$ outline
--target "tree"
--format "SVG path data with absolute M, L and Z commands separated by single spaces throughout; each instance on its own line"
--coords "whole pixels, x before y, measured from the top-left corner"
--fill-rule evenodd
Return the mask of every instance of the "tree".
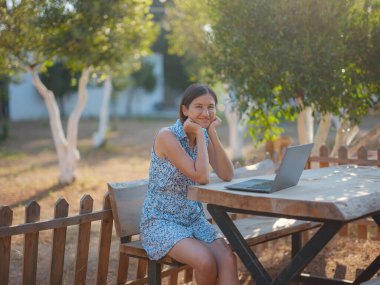
M 17 68 L 24 68 L 32 73 L 34 84 L 45 101 L 49 114 L 54 143 L 57 151 L 60 173 L 59 179 L 61 183 L 70 183 L 76 179 L 76 164 L 79 154 L 77 147 L 78 126 L 81 114 L 88 97 L 86 87 L 92 73 L 107 74 L 121 66 L 124 61 L 130 57 L 138 58 L 148 53 L 155 31 L 149 10 L 150 0 L 142 1 L 122 0 L 109 2 L 104 0 L 93 1 L 87 0 L 74 0 L 38 1 L 24 0 L 16 4 L 6 2 L 5 6 L 1 8 L 0 21 L 0 35 L 1 39 L 0 50 L 5 51 L 10 63 Z M 65 136 L 60 118 L 59 111 L 54 93 L 43 84 L 39 76 L 39 70 L 56 59 L 60 60 L 72 71 L 81 73 L 78 88 L 78 101 L 68 120 L 67 137 Z
M 264 0 L 250 1 L 240 0 L 236 1 L 214 0 L 211 5 L 214 17 L 212 52 L 208 56 L 214 72 L 222 81 L 229 82 L 236 88 L 241 110 L 250 116 L 250 135 L 257 141 L 267 140 L 279 135 L 282 131 L 279 124 L 282 119 L 290 120 L 298 117 L 300 142 L 307 140 L 306 126 L 303 122 L 306 118 L 312 118 L 312 114 L 327 115 L 331 113 L 350 122 L 358 122 L 370 106 L 372 93 L 368 92 L 367 85 L 362 76 L 358 76 L 358 72 L 352 73 L 346 72 L 351 66 L 357 64 L 356 58 L 349 53 L 348 39 L 352 29 L 349 25 L 350 17 L 356 5 L 360 6 L 361 1 L 305 1 L 297 0 L 271 1 Z M 307 126 L 312 131 L 311 121 Z
M 175 7 L 168 12 L 171 35 L 169 39 L 174 51 L 181 53 L 190 60 L 197 58 L 192 67 L 206 66 L 207 72 L 202 73 L 213 76 L 214 81 L 222 81 L 236 94 L 241 115 L 249 117 L 249 132 L 256 143 L 277 137 L 283 130 L 280 126 L 281 120 L 293 120 L 297 119 L 299 142 L 315 141 L 314 154 L 326 140 L 332 116 L 337 117 L 340 123 L 336 139 L 335 150 L 342 144 L 350 144 L 358 130 L 357 124 L 374 102 L 379 101 L 379 19 L 379 0 L 315 1 L 291 0 L 277 1 L 273 0 L 237 1 L 220 0 L 194 1 L 174 1 Z M 314 138 L 314 116 L 319 120 L 319 127 Z

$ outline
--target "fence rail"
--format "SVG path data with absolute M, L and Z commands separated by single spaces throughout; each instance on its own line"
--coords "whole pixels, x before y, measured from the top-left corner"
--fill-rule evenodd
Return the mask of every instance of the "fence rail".
M 361 147 L 357 152 L 357 156 L 350 158 L 348 156 L 348 148 L 344 146 L 340 147 L 338 151 L 338 157 L 329 157 L 329 150 L 327 146 L 321 146 L 319 153 L 319 156 L 311 156 L 308 161 L 308 167 L 306 168 L 311 168 L 311 162 L 319 162 L 319 167 L 327 167 L 336 164 L 340 165 L 345 164 L 353 164 L 367 166 L 376 166 L 380 167 L 380 149 L 377 150 L 376 153 L 370 152 L 374 154 L 371 155 L 365 147 Z M 371 156 L 376 156 L 375 158 L 371 158 Z
M 93 204 L 93 200 L 90 195 L 84 195 L 80 202 L 80 210 L 79 215 L 68 217 L 68 204 L 65 199 L 59 199 L 55 205 L 54 212 L 54 219 L 46 221 L 40 221 L 40 205 L 34 201 L 30 201 L 25 208 L 25 223 L 18 225 L 12 225 L 13 211 L 7 206 L 0 206 L 0 284 L 9 284 L 9 275 L 11 255 L 11 236 L 24 234 L 24 243 L 22 284 L 36 284 L 38 258 L 39 232 L 45 230 L 52 230 L 52 245 L 50 271 L 50 284 L 62 284 L 63 280 L 65 248 L 66 244 L 66 232 L 68 226 L 76 225 L 79 227 L 75 266 L 75 277 L 74 284 L 85 284 L 86 278 L 91 229 L 91 223 L 95 221 L 101 221 L 98 255 L 98 261 L 96 277 L 96 284 L 106 284 L 107 280 L 108 269 L 113 221 L 111 208 L 108 193 L 103 200 L 103 209 L 100 211 L 92 212 Z
M 314 162 L 319 163 L 319 167 L 327 167 L 332 165 L 336 165 L 353 164 L 363 166 L 376 166 L 380 167 L 380 149 L 370 152 L 364 147 L 359 148 L 355 157 L 348 158 L 348 148 L 344 146 L 340 147 L 337 157 L 329 157 L 329 150 L 327 146 L 321 146 L 319 152 L 319 156 L 312 156 L 308 159 L 307 168 L 312 168 L 312 163 Z M 380 230 L 376 223 L 370 218 L 362 219 L 349 224 L 343 227 L 339 234 L 342 236 L 351 236 L 356 237 L 360 239 L 376 240 L 380 241 Z

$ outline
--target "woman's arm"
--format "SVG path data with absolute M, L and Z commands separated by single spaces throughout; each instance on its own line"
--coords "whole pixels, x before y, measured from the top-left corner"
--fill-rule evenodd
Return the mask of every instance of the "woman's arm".
M 182 147 L 173 133 L 168 129 L 162 129 L 157 136 L 154 145 L 154 151 L 159 157 L 166 158 L 181 172 L 195 182 L 202 184 L 207 184 L 209 181 L 209 167 L 208 169 L 209 160 L 205 137 L 200 126 L 192 126 L 196 124 L 191 122 L 191 126 L 183 126 L 189 128 L 185 131 L 190 131 L 196 134 L 195 135 L 197 144 L 197 157 L 195 161 L 190 157 Z
M 234 170 L 233 165 L 231 161 L 228 157 L 225 151 L 216 131 L 216 128 L 220 126 L 221 120 L 217 117 L 210 125 L 207 130 L 210 140 L 208 147 L 208 151 L 211 165 L 215 171 L 218 177 L 226 181 L 230 181 L 234 175 Z

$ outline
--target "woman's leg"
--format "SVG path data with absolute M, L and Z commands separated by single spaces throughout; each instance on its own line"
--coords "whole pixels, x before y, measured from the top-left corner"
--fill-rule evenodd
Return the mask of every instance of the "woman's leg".
M 238 277 L 236 256 L 228 246 L 224 240 L 225 239 L 218 239 L 209 244 L 205 244 L 211 251 L 215 257 L 217 264 L 217 268 L 218 280 L 217 285 L 236 285 L 240 284 Z
M 169 251 L 168 255 L 178 261 L 191 266 L 194 270 L 195 279 L 197 285 L 217 285 L 216 281 L 218 276 L 217 267 L 217 263 L 213 253 L 211 250 L 211 247 L 206 246 L 203 242 L 192 238 L 186 238 L 181 240 Z M 230 285 L 234 285 L 231 282 Z

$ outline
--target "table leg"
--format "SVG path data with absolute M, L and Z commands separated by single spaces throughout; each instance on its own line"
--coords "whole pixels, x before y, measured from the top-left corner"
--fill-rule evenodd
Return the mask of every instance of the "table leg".
M 258 285 L 277 285 L 288 284 L 298 276 L 301 272 L 310 262 L 325 246 L 335 235 L 345 223 L 334 221 L 329 221 L 325 222 L 313 237 L 303 246 L 301 250 L 294 255 L 292 260 L 273 281 L 257 257 L 252 251 L 228 215 L 225 207 L 209 204 L 208 203 L 207 209 L 215 221 L 230 243 L 232 247 L 238 255 Z
M 344 224 L 340 222 L 331 221 L 325 222 L 317 232 L 304 246 L 294 257 L 290 263 L 283 270 L 272 284 L 274 285 L 287 284 L 301 273 L 301 272 L 309 263 L 324 247 L 334 236 L 341 228 Z
M 380 214 L 377 214 L 373 216 L 372 217 L 378 226 L 380 227 Z
M 375 258 L 375 259 L 356 279 L 353 284 L 360 284 L 368 280 L 378 272 L 380 268 L 380 255 Z M 372 217 L 378 226 L 380 227 L 380 214 L 377 214 Z
M 302 233 L 300 232 L 298 233 L 296 233 L 292 234 L 291 239 L 291 245 L 292 243 L 291 250 L 291 254 L 292 258 L 296 255 L 301 248 L 302 246 Z
M 362 273 L 357 277 L 353 284 L 356 285 L 356 284 L 360 284 L 368 280 L 378 272 L 380 268 L 380 254 Z
M 258 285 L 267 285 L 271 284 L 271 278 L 256 256 L 251 250 L 238 230 L 226 212 L 220 207 L 216 205 L 208 204 L 207 208 L 209 212 L 219 227 L 230 243 L 232 247 L 245 265 L 247 269 L 255 280 Z

